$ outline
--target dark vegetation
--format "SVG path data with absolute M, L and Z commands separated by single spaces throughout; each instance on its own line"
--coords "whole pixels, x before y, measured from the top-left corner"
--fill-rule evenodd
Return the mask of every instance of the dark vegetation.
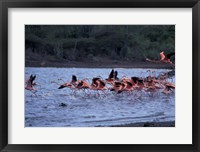
M 166 53 L 175 52 L 175 25 L 25 25 L 25 48 L 26 66 L 44 66 L 49 63 L 62 63 L 66 65 L 75 62 L 74 66 L 78 66 L 84 63 L 101 64 L 102 66 L 106 65 L 110 63 L 117 64 L 122 64 L 138 62 L 144 62 L 146 58 L 155 59 L 160 59 L 159 54 L 162 50 Z

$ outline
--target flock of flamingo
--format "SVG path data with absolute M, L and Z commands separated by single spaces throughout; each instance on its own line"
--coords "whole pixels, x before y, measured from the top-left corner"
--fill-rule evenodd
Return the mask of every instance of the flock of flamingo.
M 150 73 L 147 77 L 141 78 L 143 77 L 129 77 L 123 76 L 122 78 L 118 78 L 118 71 L 112 69 L 110 73 L 106 79 L 102 79 L 100 76 L 92 78 L 92 80 L 90 84 L 88 78 L 78 80 L 76 75 L 72 75 L 71 81 L 69 82 L 63 82 L 63 84 L 59 84 L 52 80 L 52 83 L 58 84 L 58 89 L 68 88 L 72 90 L 84 90 L 103 91 L 107 90 L 118 93 L 119 94 L 123 92 L 127 92 L 130 93 L 136 91 L 134 90 L 138 90 L 138 91 L 142 90 L 146 92 L 156 92 L 161 90 L 161 92 L 167 95 L 168 94 L 172 92 L 174 92 L 175 86 L 172 82 L 167 81 L 168 77 L 167 78 L 165 74 L 160 76 L 152 76 Z M 38 91 L 33 87 L 37 85 L 38 84 L 34 82 L 36 78 L 36 75 L 30 75 L 29 79 L 27 81 L 26 79 L 26 84 L 25 89 L 31 91 Z M 164 56 L 164 52 L 161 52 L 160 55 L 161 59 L 156 61 L 148 59 L 147 60 L 147 61 L 154 62 L 162 62 L 172 64 L 174 67 L 174 64 L 170 61 L 170 57 L 176 54 L 172 53 L 165 55 Z

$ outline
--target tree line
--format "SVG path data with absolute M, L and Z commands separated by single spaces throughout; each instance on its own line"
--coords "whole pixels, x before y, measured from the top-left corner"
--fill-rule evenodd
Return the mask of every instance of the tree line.
M 111 60 L 120 60 L 141 61 L 146 59 L 144 58 L 158 59 L 160 51 L 165 51 L 165 53 L 174 52 L 175 50 L 175 25 L 25 25 L 25 49 L 26 55 L 31 60 L 30 56 L 34 57 L 35 56 L 39 55 L 49 60 L 58 60 L 63 61 L 67 60 L 72 61 L 85 61 L 87 60 L 96 61 L 100 58 Z

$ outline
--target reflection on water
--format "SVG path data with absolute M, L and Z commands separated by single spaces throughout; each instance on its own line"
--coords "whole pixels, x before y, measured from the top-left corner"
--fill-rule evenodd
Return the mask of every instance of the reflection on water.
M 28 127 L 69 127 L 106 126 L 141 122 L 154 121 L 154 122 L 175 120 L 175 93 L 168 95 L 166 95 L 160 92 L 153 93 L 149 93 L 142 91 L 135 91 L 131 93 L 125 93 L 117 94 L 114 92 L 107 91 L 103 92 L 99 91 L 97 95 L 96 91 L 85 92 L 81 90 L 74 92 L 69 89 L 57 89 L 58 85 L 50 82 L 55 81 L 62 82 L 57 79 L 62 79 L 66 81 L 71 81 L 71 75 L 78 75 L 78 79 L 89 78 L 90 82 L 92 78 L 100 75 L 103 79 L 107 78 L 111 69 L 97 69 L 75 68 L 26 68 L 25 77 L 28 78 L 30 74 L 37 74 L 36 82 L 38 83 L 36 95 L 35 95 L 25 89 L 25 126 Z M 125 76 L 130 77 L 134 76 L 145 77 L 150 74 L 146 71 L 150 69 L 127 69 L 119 68 L 118 71 L 119 77 Z M 153 74 L 157 75 L 168 70 L 158 70 L 152 69 Z M 175 78 L 169 79 L 175 84 Z

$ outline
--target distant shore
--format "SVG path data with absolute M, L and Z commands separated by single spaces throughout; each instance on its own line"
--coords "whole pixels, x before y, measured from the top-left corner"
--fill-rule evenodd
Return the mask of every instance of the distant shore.
M 172 65 L 164 63 L 153 63 L 146 61 L 119 61 L 121 62 L 116 61 L 98 62 L 86 62 L 68 61 L 64 62 L 54 61 L 26 61 L 25 66 L 26 67 L 43 67 L 68 68 L 73 68 L 71 67 L 80 68 L 145 68 L 162 69 L 173 69 Z
M 143 122 L 133 123 L 118 125 L 112 125 L 108 127 L 175 127 L 175 121 L 165 121 L 163 122 Z M 97 126 L 100 127 L 102 126 Z

